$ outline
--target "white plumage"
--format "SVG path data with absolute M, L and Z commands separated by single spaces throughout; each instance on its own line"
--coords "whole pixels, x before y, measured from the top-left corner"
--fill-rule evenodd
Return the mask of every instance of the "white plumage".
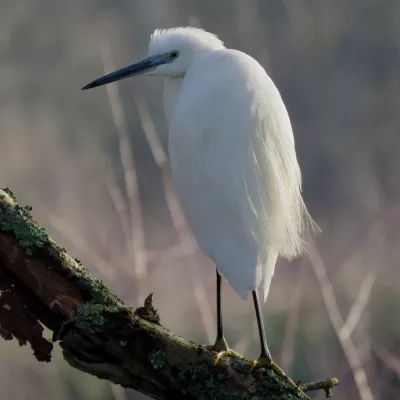
M 201 250 L 214 260 L 218 269 L 241 297 L 247 298 L 248 292 L 255 289 L 262 290 L 266 299 L 278 254 L 290 259 L 300 254 L 303 248 L 301 237 L 308 214 L 301 196 L 301 175 L 296 156 L 291 125 L 285 106 L 277 89 L 260 64 L 249 56 L 239 51 L 225 49 L 216 37 L 203 31 L 190 29 L 192 46 L 196 47 L 199 32 L 200 47 L 206 47 L 204 43 L 209 37 L 207 50 L 199 50 L 183 77 L 167 77 L 164 96 L 167 118 L 170 122 L 169 133 L 169 151 L 174 183 L 184 210 Z M 188 32 L 186 28 L 158 33 L 153 39 L 172 49 L 178 46 L 172 42 Z
M 224 340 L 221 307 L 221 273 L 243 299 L 252 291 L 260 337 L 261 354 L 257 364 L 273 368 L 277 373 L 283 373 L 273 362 L 266 340 L 258 295 L 260 289 L 267 298 L 278 255 L 291 259 L 302 253 L 304 245 L 302 235 L 307 227 L 316 227 L 307 211 L 301 195 L 301 175 L 296 156 L 293 134 L 288 114 L 277 88 L 257 61 L 242 52 L 226 49 L 217 36 L 199 29 L 187 27 L 155 31 L 151 37 L 149 48 L 149 58 L 95 80 L 83 88 L 88 89 L 139 74 L 156 75 L 165 77 L 164 108 L 169 127 L 169 151 L 173 180 L 186 216 L 200 247 L 215 263 L 218 271 L 217 278 L 217 337 L 214 348 L 218 353 L 215 363 L 221 357 L 232 354 Z
M 249 291 L 262 290 L 266 300 L 278 255 L 291 259 L 303 251 L 302 234 L 307 226 L 316 227 L 308 213 L 301 195 L 301 172 L 297 161 L 292 130 L 288 114 L 277 88 L 259 63 L 251 57 L 239 51 L 226 49 L 222 41 L 215 35 L 196 28 L 157 29 L 151 36 L 148 58 L 140 62 L 97 79 L 83 88 L 88 89 L 139 74 L 164 76 L 165 80 L 164 97 L 165 116 L 169 125 L 169 152 L 173 178 L 183 209 L 201 249 L 215 262 L 218 269 L 241 297 L 246 298 Z

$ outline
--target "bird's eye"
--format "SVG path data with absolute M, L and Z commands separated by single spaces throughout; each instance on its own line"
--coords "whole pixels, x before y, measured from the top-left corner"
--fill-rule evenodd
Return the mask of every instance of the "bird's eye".
M 179 54 L 179 52 L 177 51 L 173 51 L 169 53 L 169 57 L 170 59 L 174 59 L 178 58 Z

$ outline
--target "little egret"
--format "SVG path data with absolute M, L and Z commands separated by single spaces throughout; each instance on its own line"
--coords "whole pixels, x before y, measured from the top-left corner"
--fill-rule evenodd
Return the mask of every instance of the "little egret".
M 242 52 L 226 48 L 216 35 L 189 26 L 155 31 L 151 36 L 148 57 L 142 61 L 106 75 L 86 85 L 83 89 L 89 89 L 140 74 L 165 77 L 164 108 L 169 128 L 169 154 L 173 180 L 184 212 L 201 250 L 215 262 L 217 270 L 217 338 L 213 348 L 217 353 L 214 364 L 223 356 L 236 354 L 229 349 L 224 338 L 221 309 L 221 281 L 223 276 L 244 300 L 252 291 L 261 345 L 261 356 L 252 365 L 264 366 L 283 373 L 273 362 L 266 340 L 258 293 L 262 291 L 264 302 L 267 296 L 278 256 L 292 259 L 302 253 L 304 246 L 304 234 L 308 226 L 315 226 L 303 201 L 301 193 L 302 178 L 296 155 L 293 134 L 288 114 L 278 90 L 261 65 L 253 58 Z

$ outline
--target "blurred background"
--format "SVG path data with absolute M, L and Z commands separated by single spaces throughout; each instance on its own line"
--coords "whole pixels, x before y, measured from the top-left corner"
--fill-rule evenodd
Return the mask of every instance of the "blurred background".
M 152 291 L 163 325 L 186 338 L 206 344 L 215 341 L 215 275 L 213 264 L 199 252 L 184 222 L 171 185 L 166 156 L 167 131 L 162 108 L 162 78 L 141 77 L 82 93 L 80 87 L 109 71 L 128 65 L 146 56 L 149 37 L 154 29 L 192 24 L 218 34 L 227 46 L 245 51 L 261 62 L 280 90 L 293 124 L 299 161 L 303 172 L 305 201 L 323 232 L 315 238 L 315 250 L 292 264 L 280 260 L 264 312 L 269 343 L 276 362 L 297 380 L 309 381 L 335 376 L 342 380 L 334 399 L 400 399 L 400 179 L 400 101 L 400 2 L 396 0 L 281 0 L 137 0 L 103 1 L 1 0 L 0 23 L 0 187 L 10 186 L 21 203 L 32 205 L 35 218 L 50 231 L 50 235 L 123 298 L 125 302 L 135 308 Z M 51 364 L 37 363 L 29 347 L 19 348 L 17 343 L 0 341 L 0 387 L 9 399 L 74 400 L 129 400 L 146 398 L 69 368 L 56 348 Z M 223 310 L 228 344 L 248 357 L 258 357 L 259 347 L 252 301 L 243 302 L 226 284 L 223 289 Z M 322 399 L 324 393 L 315 393 L 313 398 Z

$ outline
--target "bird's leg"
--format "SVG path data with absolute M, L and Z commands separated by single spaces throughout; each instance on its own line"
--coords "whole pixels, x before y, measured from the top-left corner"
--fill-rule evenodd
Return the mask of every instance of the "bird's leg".
M 217 297 L 216 295 L 217 303 L 217 336 L 214 348 L 217 351 L 227 351 L 228 347 L 223 333 L 222 308 L 221 292 L 222 284 L 222 277 L 216 269 L 216 287 Z
M 228 356 L 239 356 L 239 354 L 229 349 L 229 348 L 223 334 L 222 310 L 221 291 L 222 281 L 222 277 L 216 269 L 216 273 L 217 303 L 217 337 L 214 346 L 210 346 L 213 351 L 217 352 L 217 354 L 213 356 L 212 362 L 215 366 L 221 358 Z
M 268 347 L 265 332 L 261 310 L 257 290 L 252 291 L 252 292 L 256 315 L 258 328 L 259 332 L 261 349 L 261 353 L 259 359 L 250 361 L 251 369 L 256 368 L 266 368 L 271 370 L 282 377 L 286 378 L 288 382 L 293 388 L 298 389 L 298 387 L 291 378 L 289 378 L 279 366 L 273 362 L 271 354 Z
M 261 310 L 257 290 L 252 291 L 252 292 L 257 321 L 259 333 L 261 349 L 261 353 L 258 360 L 251 360 L 250 363 L 252 368 L 257 367 L 262 367 L 267 368 L 272 370 L 276 373 L 281 376 L 286 376 L 283 370 L 273 362 L 267 343 Z

